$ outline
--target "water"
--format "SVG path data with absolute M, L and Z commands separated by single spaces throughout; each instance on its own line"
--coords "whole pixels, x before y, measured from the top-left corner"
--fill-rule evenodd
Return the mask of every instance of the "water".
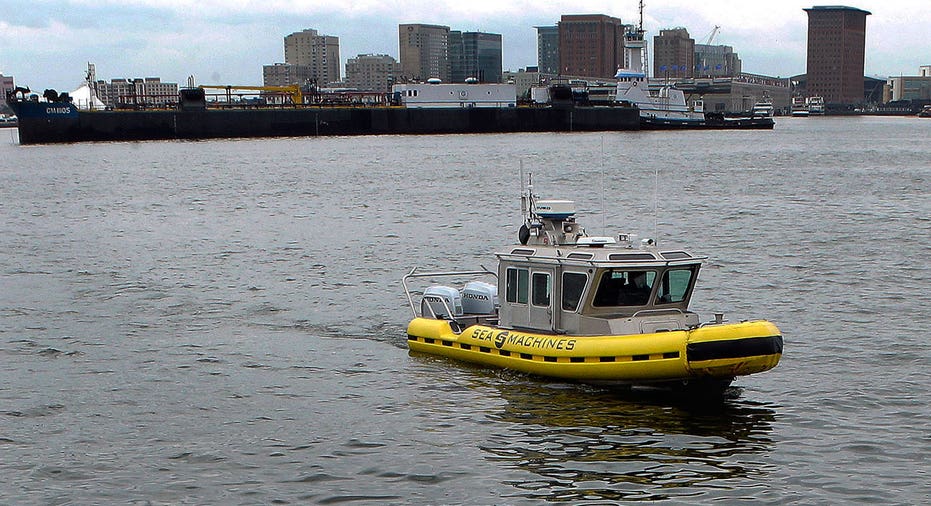
M 18 146 L 7 129 L 0 132 L 0 502 L 9 504 L 396 503 L 538 504 L 542 502 L 607 503 L 618 501 L 917 504 L 931 497 L 929 469 L 931 384 L 928 309 L 931 304 L 931 121 L 914 118 L 784 118 L 772 132 L 665 132 L 285 139 Z M 739 390 L 727 400 L 708 404 L 552 382 L 407 353 L 404 328 L 411 314 L 398 280 L 414 265 L 440 270 L 495 265 L 490 251 L 516 241 L 520 160 L 543 197 L 574 199 L 590 233 L 635 232 L 709 256 L 693 307 L 706 317 L 723 310 L 731 320 L 761 317 L 777 322 L 785 335 L 786 353 L 776 370 L 738 380 Z

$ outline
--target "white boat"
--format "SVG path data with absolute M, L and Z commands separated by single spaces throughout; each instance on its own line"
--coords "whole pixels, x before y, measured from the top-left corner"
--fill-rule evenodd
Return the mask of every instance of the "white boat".
M 803 97 L 794 97 L 793 100 L 791 110 L 791 115 L 795 117 L 807 117 L 810 115 L 808 105 Z
M 654 92 L 650 92 L 645 65 L 646 47 L 642 25 L 643 7 L 641 3 L 641 24 L 633 28 L 625 34 L 625 67 L 618 70 L 615 76 L 617 80 L 615 101 L 620 102 L 628 102 L 639 107 L 642 125 L 649 126 L 652 122 L 665 123 L 671 126 L 686 126 L 690 124 L 698 126 L 705 122 L 703 100 L 695 100 L 691 104 L 687 103 L 684 92 L 665 84 Z
M 773 117 L 775 109 L 771 101 L 765 98 L 764 100 L 755 104 L 751 109 L 751 116 L 760 117 Z
M 824 98 L 820 96 L 814 96 L 808 98 L 806 102 L 808 107 L 809 115 L 825 115 L 825 105 Z
M 683 91 L 666 82 L 655 89 L 650 88 L 646 70 L 646 46 L 643 27 L 643 5 L 641 1 L 640 10 L 640 23 L 637 27 L 631 26 L 625 35 L 625 66 L 617 71 L 614 79 L 617 79 L 615 101 L 619 103 L 628 103 L 637 107 L 640 112 L 640 124 L 643 129 L 712 128 L 771 129 L 775 126 L 770 114 L 768 117 L 752 116 L 733 117 L 720 112 L 705 113 L 703 100 L 699 99 L 688 101 Z

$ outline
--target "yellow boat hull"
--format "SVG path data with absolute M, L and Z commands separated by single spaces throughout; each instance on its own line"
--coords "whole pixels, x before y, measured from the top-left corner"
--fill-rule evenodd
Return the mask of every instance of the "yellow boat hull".
M 632 384 L 707 379 L 727 380 L 772 369 L 781 359 L 783 341 L 779 329 L 768 320 L 704 326 L 696 329 L 644 334 L 605 336 L 574 336 L 554 334 L 543 334 L 479 325 L 470 326 L 457 335 L 446 320 L 415 318 L 408 326 L 408 344 L 411 351 L 437 355 L 468 362 L 515 370 L 536 375 L 587 382 Z

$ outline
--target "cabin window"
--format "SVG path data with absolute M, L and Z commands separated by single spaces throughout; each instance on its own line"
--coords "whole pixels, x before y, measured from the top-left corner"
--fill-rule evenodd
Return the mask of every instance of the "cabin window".
M 665 272 L 659 287 L 657 294 L 658 303 L 662 304 L 682 302 L 686 297 L 688 293 L 690 284 L 694 273 L 692 269 L 672 269 Z
M 611 269 L 602 273 L 593 302 L 594 307 L 642 306 L 647 304 L 656 278 L 656 271 L 642 271 Z
M 546 273 L 536 272 L 532 276 L 532 304 L 536 306 L 547 307 L 550 305 L 550 298 L 551 288 L 550 275 Z
M 527 269 L 508 268 L 506 274 L 506 298 L 507 302 L 514 302 L 524 304 L 528 303 L 529 273 Z
M 582 273 L 577 273 L 567 272 L 563 274 L 562 283 L 562 310 L 573 312 L 577 310 L 587 281 L 587 275 Z

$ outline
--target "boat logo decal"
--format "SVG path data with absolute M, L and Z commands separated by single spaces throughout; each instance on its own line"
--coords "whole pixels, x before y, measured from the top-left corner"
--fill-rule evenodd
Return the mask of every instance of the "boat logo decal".
M 481 341 L 491 341 L 497 349 L 502 349 L 505 344 L 545 349 L 561 350 L 565 350 L 569 351 L 574 349 L 576 344 L 576 339 L 538 336 L 518 334 L 505 330 L 501 331 L 497 331 L 487 328 L 477 328 L 472 331 L 471 337 L 476 340 Z
M 508 331 L 502 331 L 504 332 L 499 332 L 495 338 L 494 343 L 497 348 L 501 349 L 504 344 L 509 333 Z

